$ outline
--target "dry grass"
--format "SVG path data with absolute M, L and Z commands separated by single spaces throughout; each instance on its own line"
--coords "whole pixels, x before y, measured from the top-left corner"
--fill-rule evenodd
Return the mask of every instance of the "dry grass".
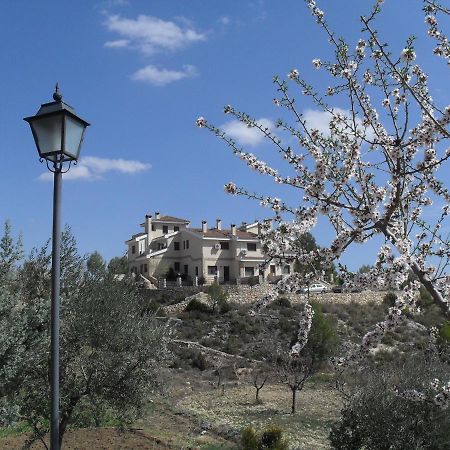
M 266 387 L 260 392 L 262 403 L 256 405 L 253 388 L 246 386 L 239 386 L 227 389 L 223 395 L 217 390 L 188 395 L 178 402 L 178 407 L 202 418 L 216 427 L 233 428 L 239 431 L 250 425 L 259 429 L 271 424 L 276 424 L 282 428 L 292 447 L 308 450 L 330 449 L 327 438 L 330 424 L 337 418 L 340 407 L 340 400 L 335 391 L 323 384 L 308 383 L 298 396 L 297 411 L 295 415 L 290 414 L 290 390 L 285 386 L 272 384 Z

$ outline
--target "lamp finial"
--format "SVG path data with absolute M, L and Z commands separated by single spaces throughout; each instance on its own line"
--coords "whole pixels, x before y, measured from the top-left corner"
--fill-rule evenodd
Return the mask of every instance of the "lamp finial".
M 58 81 L 55 86 L 55 92 L 53 94 L 53 99 L 58 102 L 60 102 L 62 100 L 62 96 L 59 90 L 59 86 Z

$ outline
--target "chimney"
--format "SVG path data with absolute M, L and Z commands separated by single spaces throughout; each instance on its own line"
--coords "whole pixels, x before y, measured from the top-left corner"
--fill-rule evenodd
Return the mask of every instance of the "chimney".
M 248 222 L 243 221 L 241 225 L 241 229 L 244 231 L 246 231 L 247 223 Z
M 155 212 L 155 219 L 160 219 L 160 212 Z
M 235 224 L 231 224 L 231 234 L 234 236 L 236 236 L 237 232 L 236 234 L 236 226 Z
M 217 230 L 221 230 L 222 228 L 222 223 L 221 219 L 216 219 L 216 228 Z
M 202 223 L 202 232 L 205 233 L 207 232 L 207 221 L 203 220 Z
M 150 215 L 146 215 L 145 218 L 145 231 L 147 234 L 151 233 L 151 228 L 152 216 Z

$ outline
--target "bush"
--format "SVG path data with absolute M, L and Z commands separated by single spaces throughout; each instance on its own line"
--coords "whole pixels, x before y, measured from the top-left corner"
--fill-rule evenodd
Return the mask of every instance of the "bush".
M 204 313 L 208 313 L 212 311 L 211 310 L 209 306 L 202 302 L 197 299 L 193 298 L 187 305 L 185 309 L 186 312 L 196 311 Z
M 243 430 L 241 437 L 241 442 L 242 450 L 258 450 L 258 440 L 256 432 L 253 427 L 248 427 Z
M 418 302 L 418 306 L 419 306 L 423 309 L 425 309 L 434 304 L 433 298 L 426 288 L 422 285 L 420 288 L 420 294 Z
M 178 275 L 174 270 L 172 267 L 170 267 L 167 272 L 165 276 L 166 280 L 171 281 L 176 281 Z
M 439 331 L 439 340 L 442 341 L 443 344 L 445 344 L 449 345 L 450 343 L 450 321 L 446 321 L 442 326 Z
M 198 284 L 199 286 L 203 286 L 206 282 L 206 281 L 205 277 L 201 276 L 199 277 L 198 278 Z
M 383 298 L 383 304 L 388 307 L 392 307 L 395 306 L 395 303 L 397 299 L 397 295 L 393 292 L 388 292 Z
M 206 359 L 203 353 L 199 351 L 195 353 L 192 359 L 191 363 L 192 367 L 197 368 L 201 371 L 203 371 L 207 368 L 207 364 Z
M 307 353 L 311 354 L 316 364 L 320 365 L 333 353 L 337 346 L 338 340 L 335 327 L 331 319 L 324 315 L 321 305 L 312 303 L 314 313 L 312 325 L 307 343 L 304 349 L 306 354 Z
M 276 426 L 269 426 L 258 436 L 256 431 L 251 426 L 244 429 L 241 436 L 241 442 L 242 450 L 288 450 L 288 442 L 282 439 L 282 430 Z
M 212 306 L 213 312 L 216 311 L 216 306 L 218 312 L 225 313 L 231 309 L 227 301 L 227 294 L 220 285 L 215 283 L 208 287 L 207 292 L 211 299 Z
M 269 309 L 291 308 L 292 306 L 291 302 L 285 297 L 279 297 L 269 305 Z
M 233 336 L 229 336 L 229 337 L 226 342 L 222 349 L 223 352 L 230 354 L 237 354 L 239 353 L 240 345 L 239 341 Z
M 232 309 L 232 305 L 225 299 L 219 302 L 219 309 L 220 313 L 225 314 L 231 311 Z
M 386 364 L 379 363 L 359 372 L 356 384 L 352 389 L 352 394 L 345 404 L 339 421 L 331 426 L 330 439 L 333 448 L 339 450 L 388 450 L 421 449 L 445 450 L 450 448 L 450 411 L 437 408 L 432 402 L 414 402 L 396 395 L 393 387 L 398 385 L 400 390 L 415 389 L 427 391 L 427 387 L 434 378 L 443 378 L 448 369 L 434 357 L 415 355 L 403 363 L 397 358 L 394 364 L 390 363 Z

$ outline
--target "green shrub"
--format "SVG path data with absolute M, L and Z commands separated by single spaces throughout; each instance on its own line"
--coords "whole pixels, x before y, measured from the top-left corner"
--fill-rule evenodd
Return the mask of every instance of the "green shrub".
M 419 306 L 423 309 L 425 309 L 434 304 L 433 298 L 426 288 L 422 285 L 420 288 L 420 294 L 418 302 L 418 306 Z
M 290 308 L 293 306 L 292 305 L 289 299 L 285 297 L 279 297 L 271 303 L 268 307 L 270 309 L 275 309 Z
M 397 295 L 393 292 L 388 292 L 383 298 L 383 304 L 388 307 L 392 307 L 394 306 L 397 299 Z
M 222 349 L 223 352 L 231 354 L 239 354 L 240 344 L 236 337 L 230 335 Z
M 446 321 L 442 326 L 439 331 L 439 337 L 442 342 L 448 345 L 450 344 L 450 321 Z
M 195 298 L 188 303 L 188 304 L 185 309 L 186 312 L 196 311 L 204 313 L 207 313 L 211 311 L 210 307 L 209 306 Z
M 254 428 L 248 427 L 243 430 L 241 437 L 241 450 L 288 450 L 288 441 L 282 439 L 282 429 L 276 426 L 269 426 L 258 435 Z
M 232 305 L 225 299 L 224 299 L 219 302 L 219 309 L 220 313 L 225 314 L 231 311 L 232 309 Z
M 287 450 L 288 446 L 287 441 L 282 441 L 282 430 L 278 427 L 272 426 L 264 430 L 259 440 L 259 449 Z
M 241 438 L 241 442 L 242 450 L 258 450 L 258 440 L 256 432 L 253 427 L 246 427 L 242 432 Z
M 426 388 L 434 378 L 442 379 L 448 371 L 447 366 L 441 363 L 437 357 L 433 357 L 425 352 L 421 355 L 410 355 L 404 362 L 398 357 L 392 362 L 370 365 L 355 375 L 356 383 L 349 386 L 352 392 L 342 408 L 340 420 L 332 425 L 330 435 L 331 447 L 337 450 L 396 450 L 413 449 L 446 450 L 450 448 L 450 410 L 442 410 L 431 402 L 415 402 L 396 395 L 393 386 L 398 386 L 400 390 L 418 389 L 433 395 Z
M 285 317 L 281 317 L 279 320 L 279 330 L 285 334 L 291 335 L 295 333 L 295 329 L 297 324 Z
M 207 293 L 209 294 L 211 300 L 213 312 L 217 311 L 222 313 L 229 312 L 230 308 L 227 301 L 227 294 L 220 285 L 215 283 L 208 287 Z
M 207 368 L 207 364 L 206 359 L 203 353 L 199 351 L 194 355 L 194 356 L 191 363 L 192 367 L 197 368 L 201 371 L 203 371 Z
M 143 309 L 142 313 L 148 315 L 152 315 L 157 313 L 159 314 L 163 314 L 163 311 L 159 304 L 156 300 L 152 299 L 153 300 L 148 301 Z
M 206 282 L 206 281 L 205 277 L 201 276 L 199 277 L 198 278 L 198 284 L 199 286 L 203 286 Z

